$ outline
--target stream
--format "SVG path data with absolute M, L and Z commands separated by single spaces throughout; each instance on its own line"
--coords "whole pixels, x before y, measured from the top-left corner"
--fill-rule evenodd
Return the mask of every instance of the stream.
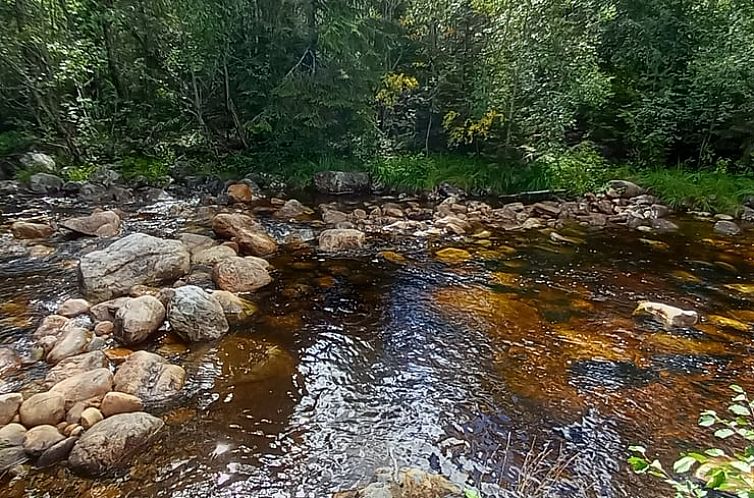
M 483 496 L 506 496 L 520 478 L 521 468 L 540 473 L 565 458 L 568 469 L 555 479 L 552 496 L 665 497 L 670 492 L 648 479 L 631 476 L 625 464 L 629 444 L 642 444 L 668 465 L 677 453 L 710 442 L 708 433 L 696 426 L 698 414 L 705 409 L 724 410 L 734 382 L 752 391 L 752 294 L 728 285 L 752 283 L 754 260 L 752 231 L 731 239 L 714 234 L 710 223 L 680 216 L 678 232 L 660 235 L 625 229 L 592 230 L 576 226 L 561 232 L 579 243 L 557 246 L 542 232 L 491 232 L 486 245 L 472 239 L 391 242 L 383 239 L 359 255 L 325 257 L 312 251 L 284 252 L 272 259 L 274 283 L 251 295 L 258 311 L 216 343 L 185 345 L 166 331 L 146 346 L 187 369 L 185 393 L 155 414 L 167 422 L 154 444 L 137 457 L 128 474 L 94 480 L 77 477 L 61 466 L 29 472 L 26 477 L 0 481 L 2 497 L 74 497 L 78 498 L 195 497 L 319 498 L 367 484 L 378 468 L 412 467 L 443 474 L 455 483 L 478 488 Z M 76 261 L 81 253 L 107 245 L 107 241 L 56 236 L 53 255 L 41 258 L 5 254 L 0 261 L 0 342 L 23 350 L 40 319 L 69 297 L 78 297 Z M 183 231 L 210 234 L 209 221 L 192 202 L 168 201 L 127 211 L 123 234 L 139 232 L 170 238 Z M 638 300 L 647 299 L 698 311 L 703 320 L 695 328 L 664 331 L 657 324 L 631 316 Z M 61 199 L 2 203 L 3 222 L 49 220 L 91 212 Z M 0 383 L 3 394 L 43 378 L 46 366 L 35 365 Z M 275 236 L 309 228 L 259 215 Z M 445 247 L 464 248 L 473 258 L 437 257 L 436 252 Z M 531 469 L 530 454 L 547 449 L 541 469 Z

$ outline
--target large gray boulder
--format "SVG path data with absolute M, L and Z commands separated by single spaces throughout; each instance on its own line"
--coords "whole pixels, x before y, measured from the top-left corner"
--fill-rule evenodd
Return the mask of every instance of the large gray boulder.
M 163 401 L 178 393 L 184 385 L 186 373 L 182 367 L 170 364 L 162 357 L 156 354 L 145 351 L 137 351 L 129 355 L 126 360 L 117 370 L 114 377 L 114 390 L 134 395 L 147 402 L 158 402 Z
M 144 295 L 127 301 L 119 308 L 115 315 L 114 337 L 124 345 L 131 345 L 143 342 L 159 329 L 166 317 L 166 310 L 161 301 L 151 295 Z
M 50 172 L 55 172 L 56 164 L 53 158 L 46 154 L 37 152 L 29 152 L 22 155 L 19 159 L 19 161 L 24 168 L 31 171 Z
M 97 424 L 87 431 L 74 446 L 68 458 L 71 469 L 79 473 L 92 476 L 98 476 L 127 466 L 131 457 L 137 452 L 142 451 L 151 438 L 164 426 L 164 422 L 158 418 L 143 412 L 137 412 L 114 415 Z
M 120 239 L 103 250 L 91 252 L 82 257 L 79 265 L 80 277 L 84 294 L 97 301 L 102 301 L 127 294 L 130 288 L 136 285 L 151 285 L 156 286 L 173 281 L 187 274 L 190 269 L 190 255 L 181 241 L 162 239 L 141 233 L 136 233 Z
M 315 174 L 314 181 L 316 187 L 319 192 L 327 194 L 344 194 L 368 191 L 370 187 L 370 178 L 368 173 L 364 172 L 323 171 Z
M 173 331 L 187 341 L 197 342 L 218 339 L 228 332 L 229 328 L 222 305 L 215 297 L 196 286 L 189 285 L 175 289 L 171 300 L 168 306 L 168 320 Z
M 34 193 L 41 194 L 46 194 L 59 192 L 62 188 L 65 182 L 60 177 L 46 173 L 35 173 L 29 179 L 29 190 Z

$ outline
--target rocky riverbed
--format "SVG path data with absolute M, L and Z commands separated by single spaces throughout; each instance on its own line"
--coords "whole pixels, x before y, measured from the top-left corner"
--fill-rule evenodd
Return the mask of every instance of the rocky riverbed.
M 683 393 L 682 415 L 693 419 L 703 391 L 729 379 L 729 368 L 747 369 L 753 258 L 746 208 L 741 221 L 702 212 L 680 217 L 636 185 L 616 179 L 600 193 L 569 201 L 547 193 L 526 202 L 472 199 L 447 186 L 426 197 L 368 195 L 369 177 L 331 171 L 316 178 L 321 195 L 293 198 L 249 180 L 216 185 L 191 197 L 185 185 L 166 190 L 122 185 L 114 172 L 102 169 L 89 183 L 71 186 L 45 173 L 24 185 L 4 181 L 0 306 L 0 462 L 11 497 L 49 492 L 61 496 L 129 496 L 146 486 L 151 496 L 221 496 L 236 492 L 259 496 L 404 496 L 405 484 L 459 497 L 467 486 L 496 494 L 516 473 L 499 468 L 508 452 L 514 469 L 524 451 L 507 443 L 532 444 L 529 429 L 576 452 L 589 437 L 612 454 L 580 457 L 572 472 L 603 476 L 605 497 L 630 484 L 618 476 L 625 441 L 678 427 L 659 412 L 648 425 L 639 412 L 657 410 Z

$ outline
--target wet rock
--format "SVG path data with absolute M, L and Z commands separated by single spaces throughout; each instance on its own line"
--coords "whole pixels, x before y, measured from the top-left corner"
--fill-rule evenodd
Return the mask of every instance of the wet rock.
M 698 323 L 699 317 L 696 311 L 689 310 L 685 310 L 665 304 L 647 301 L 641 301 L 638 305 L 634 312 L 634 315 L 645 315 L 653 317 L 667 326 L 672 327 L 690 327 Z
M 65 399 L 63 395 L 57 392 L 49 392 L 40 393 L 33 395 L 22 403 L 19 410 L 20 420 L 22 424 L 28 428 L 40 425 L 56 425 L 64 419 L 65 413 Z
M 0 348 L 0 376 L 1 376 L 17 371 L 21 366 L 21 360 L 16 353 L 12 349 L 8 348 Z
M 132 456 L 136 453 L 143 450 L 149 441 L 165 424 L 162 420 L 143 412 L 118 414 L 108 418 L 98 424 L 84 434 L 75 445 L 69 456 L 69 466 L 76 472 L 94 476 L 98 476 L 128 465 Z
M 102 412 L 96 408 L 90 407 L 84 410 L 81 415 L 80 420 L 80 424 L 86 431 L 104 419 Z
M 435 226 L 443 229 L 447 232 L 457 235 L 463 235 L 471 230 L 471 224 L 464 220 L 452 215 L 448 215 L 436 221 Z
M 193 253 L 192 258 L 192 263 L 196 265 L 206 265 L 211 266 L 225 259 L 237 256 L 237 252 L 227 246 L 221 245 L 212 247 Z
M 664 219 L 653 219 L 650 225 L 654 230 L 661 233 L 678 231 L 679 227 L 676 224 L 668 220 Z
M 54 465 L 67 459 L 78 439 L 77 437 L 66 437 L 43 452 L 36 462 L 36 467 L 41 468 L 46 468 Z
M 181 242 L 174 240 L 166 240 L 140 233 L 136 233 L 120 239 L 101 251 L 95 251 L 81 257 L 79 268 L 83 290 L 86 295 L 100 301 L 124 295 L 135 285 L 158 285 L 175 280 L 187 274 L 190 268 L 190 255 Z
M 62 188 L 65 182 L 60 177 L 46 173 L 37 173 L 30 176 L 28 188 L 32 193 L 41 194 L 47 194 L 59 192 Z
M 239 246 L 240 251 L 244 254 L 248 254 L 263 257 L 274 254 L 277 250 L 277 244 L 273 238 L 267 233 L 263 226 L 247 215 L 222 213 L 214 217 L 212 224 L 212 228 L 218 236 L 233 239 Z
M 107 368 L 109 364 L 104 352 L 100 351 L 93 351 L 66 358 L 60 362 L 48 372 L 45 378 L 45 382 L 50 386 L 54 385 L 75 375 L 97 369 Z
M 77 327 L 69 327 L 63 334 L 55 344 L 51 351 L 47 355 L 46 359 L 48 363 L 55 364 L 66 358 L 86 352 L 87 348 L 93 337 L 92 331 Z
M 748 206 L 743 206 L 741 210 L 739 215 L 741 220 L 745 222 L 750 222 L 748 223 L 754 222 L 754 209 Z
M 714 231 L 722 235 L 729 236 L 733 236 L 741 234 L 741 228 L 737 224 L 732 221 L 726 220 L 718 220 L 714 225 Z
M 184 369 L 176 365 L 169 364 L 164 358 L 156 354 L 145 351 L 136 351 L 130 355 L 122 365 L 117 369 L 114 379 L 114 390 L 134 395 L 145 401 L 162 401 L 176 394 L 182 389 L 185 379 L 185 373 Z
M 222 261 L 215 266 L 213 272 L 213 279 L 218 288 L 231 292 L 253 292 L 269 284 L 273 280 L 269 274 L 266 266 L 263 266 L 257 258 L 246 258 L 234 257 Z
M 532 207 L 533 211 L 541 215 L 552 217 L 559 217 L 561 210 L 556 203 L 550 203 L 542 202 L 540 203 L 535 203 Z
M 37 152 L 26 152 L 19 159 L 19 161 L 24 168 L 31 171 L 38 171 L 55 172 L 56 164 L 53 158 L 46 154 Z
M 143 404 L 141 399 L 136 396 L 120 392 L 111 392 L 106 394 L 101 403 L 100 409 L 105 418 L 116 414 L 138 412 L 143 410 Z
M 195 286 L 185 286 L 176 289 L 168 307 L 168 320 L 173 331 L 185 340 L 193 342 L 207 341 L 216 339 L 227 333 L 229 328 L 222 306 L 214 296 Z
M 97 321 L 106 322 L 114 322 L 117 311 L 131 298 L 127 297 L 120 297 L 97 304 L 91 307 L 89 311 L 90 315 Z
M 114 237 L 120 232 L 121 220 L 117 213 L 110 211 L 100 211 L 92 214 L 88 216 L 72 218 L 61 222 L 62 227 L 78 234 L 97 237 Z
M 624 180 L 613 180 L 608 182 L 608 196 L 614 198 L 622 198 L 627 199 L 639 196 L 645 193 L 643 189 L 634 183 Z
M 47 224 L 18 221 L 12 224 L 11 231 L 14 237 L 18 239 L 42 239 L 50 237 L 54 232 L 54 228 Z
M 283 206 L 274 213 L 274 217 L 285 219 L 292 219 L 307 215 L 313 214 L 313 210 L 303 205 L 302 203 L 295 199 L 290 199 L 283 204 Z
M 197 252 L 213 247 L 217 242 L 212 238 L 207 236 L 191 233 L 181 233 L 178 238 L 192 255 Z
M 33 457 L 37 457 L 56 444 L 66 438 L 58 430 L 57 428 L 51 425 L 39 425 L 27 431 L 24 437 L 23 447 L 27 454 Z
M 376 469 L 373 482 L 362 489 L 335 493 L 332 498 L 462 498 L 466 496 L 462 489 L 441 475 L 431 474 L 422 470 L 413 468 L 403 468 L 399 470 L 390 468 Z
M 77 374 L 55 385 L 51 388 L 51 392 L 61 393 L 64 396 L 66 409 L 70 409 L 75 403 L 95 398 L 100 398 L 113 389 L 113 376 L 109 370 L 104 369 L 97 369 Z
M 324 172 L 319 172 L 314 175 L 314 183 L 317 190 L 322 193 L 329 194 L 344 194 L 369 191 L 370 185 L 370 178 L 368 173 L 362 172 L 322 171 Z
M 445 248 L 435 252 L 435 258 L 444 263 L 453 264 L 461 263 L 469 260 L 472 258 L 471 254 L 467 251 L 462 249 L 456 248 Z
M 556 232 L 551 232 L 549 236 L 550 240 L 555 244 L 570 245 L 581 245 L 586 241 L 577 238 L 564 236 Z
M 58 337 L 62 335 L 68 326 L 70 321 L 68 318 L 58 315 L 49 315 L 43 319 L 40 325 L 33 334 L 32 338 L 39 339 L 47 336 Z
M 0 428 L 0 447 L 7 446 L 22 446 L 24 436 L 27 430 L 24 426 L 18 423 L 10 423 Z
M 67 318 L 71 318 L 88 313 L 91 306 L 89 302 L 83 299 L 69 299 L 65 301 L 58 307 L 57 314 Z
M 236 183 L 228 186 L 227 191 L 228 200 L 232 203 L 251 203 L 253 199 L 253 194 L 251 189 L 248 184 L 242 183 Z
M 0 394 L 0 427 L 10 423 L 16 415 L 23 401 L 23 396 L 19 393 Z
M 238 320 L 242 320 L 256 313 L 257 309 L 256 305 L 249 301 L 243 299 L 231 292 L 220 290 L 212 291 L 212 296 L 216 299 L 221 306 L 226 317 Z
M 366 235 L 361 231 L 353 229 L 329 229 L 324 231 L 320 234 L 318 242 L 320 251 L 332 253 L 359 249 L 363 248 L 366 240 Z
M 166 317 L 166 309 L 158 299 L 149 295 L 139 297 L 128 300 L 116 312 L 114 324 L 114 337 L 124 345 L 131 345 L 143 342 L 159 329 Z

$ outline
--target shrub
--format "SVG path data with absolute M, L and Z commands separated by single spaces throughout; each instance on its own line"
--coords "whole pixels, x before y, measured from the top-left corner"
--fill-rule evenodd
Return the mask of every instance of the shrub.
M 744 389 L 737 385 L 730 385 L 734 395 L 728 409 L 735 418 L 721 418 L 715 411 L 706 411 L 701 414 L 698 422 L 701 427 L 716 428 L 714 436 L 722 441 L 730 438 L 738 443 L 739 448 L 729 453 L 719 448 L 710 448 L 700 451 L 687 452 L 673 463 L 673 473 L 682 477 L 676 478 L 655 459 L 650 461 L 646 454 L 646 449 L 641 446 L 632 446 L 628 448 L 633 454 L 627 461 L 636 474 L 647 474 L 662 480 L 674 489 L 676 498 L 700 498 L 708 496 L 708 489 L 730 493 L 740 498 L 754 498 L 754 445 L 754 417 L 752 413 L 754 409 L 754 401 L 750 400 Z M 693 477 L 689 475 L 697 467 Z

